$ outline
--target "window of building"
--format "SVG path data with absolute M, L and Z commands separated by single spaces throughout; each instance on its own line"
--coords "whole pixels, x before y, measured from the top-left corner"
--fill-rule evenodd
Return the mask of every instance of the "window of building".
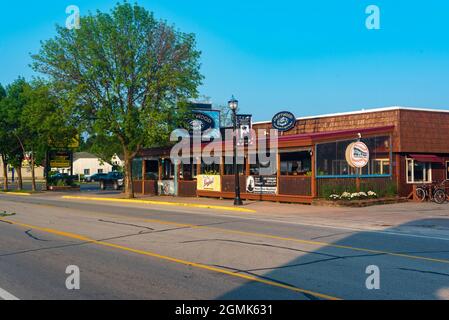
M 337 141 L 329 143 L 317 144 L 316 149 L 317 177 L 353 177 L 359 174 L 363 176 L 391 176 L 391 141 L 390 136 L 378 136 L 376 137 L 362 138 L 361 141 L 367 145 L 370 155 L 370 160 L 368 164 L 360 170 L 355 169 L 348 164 L 346 160 L 346 150 L 349 144 L 357 140 L 351 140 Z
M 90 175 L 90 169 L 84 169 L 84 175 Z
M 105 171 L 102 169 L 98 169 L 98 173 L 101 174 Z
M 235 173 L 233 161 L 233 157 L 225 157 L 224 174 L 225 175 L 234 175 Z M 245 175 L 246 167 L 246 158 L 244 157 L 238 157 L 237 160 L 237 170 L 240 176 L 241 175 Z
M 432 178 L 431 163 L 423 162 L 416 161 L 412 159 L 407 159 L 407 183 L 428 183 L 432 182 Z
M 174 165 L 171 161 L 170 159 L 163 159 L 162 164 L 162 179 L 165 180 L 174 179 Z
M 275 160 L 272 164 L 269 160 L 265 161 L 260 161 L 259 156 L 259 155 L 257 155 L 257 160 L 255 164 L 250 164 L 250 175 L 276 175 L 277 165 Z
M 281 175 L 287 175 L 296 176 L 300 175 L 304 176 L 311 172 L 311 158 L 310 151 L 302 151 L 298 152 L 289 152 L 280 154 L 280 167 Z
M 134 159 L 132 163 L 132 176 L 134 180 L 142 180 L 142 159 L 140 158 L 136 158 L 138 159 Z
M 159 161 L 157 160 L 145 160 L 145 171 L 146 169 L 145 175 L 145 179 L 148 180 L 158 180 L 159 173 Z
M 188 180 L 192 180 L 197 178 L 197 164 L 191 160 L 191 163 L 186 163 L 182 165 L 182 169 L 180 175 L 181 179 Z
M 220 173 L 220 164 L 215 163 L 209 164 L 202 162 L 201 165 L 201 174 L 215 175 L 219 175 Z

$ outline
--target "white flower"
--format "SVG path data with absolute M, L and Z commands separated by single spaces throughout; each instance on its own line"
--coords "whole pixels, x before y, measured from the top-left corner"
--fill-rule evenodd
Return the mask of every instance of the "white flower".
M 340 199 L 340 196 L 336 194 L 333 194 L 328 197 L 333 200 L 337 200 Z
M 359 192 L 359 196 L 362 197 L 368 197 L 368 195 L 364 192 Z

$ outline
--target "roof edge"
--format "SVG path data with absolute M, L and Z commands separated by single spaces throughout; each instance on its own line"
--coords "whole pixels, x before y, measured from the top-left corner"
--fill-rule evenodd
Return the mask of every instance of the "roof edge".
M 385 111 L 405 110 L 412 111 L 438 112 L 449 113 L 449 110 L 441 109 L 437 109 L 419 108 L 413 107 L 393 106 L 390 107 L 386 107 L 369 109 L 361 109 L 363 110 L 345 112 L 326 114 L 313 116 L 309 116 L 301 117 L 296 118 L 297 121 L 303 120 L 323 118 L 340 116 L 351 115 L 380 112 Z M 253 122 L 253 125 L 271 123 L 271 121 L 260 121 L 258 122 Z

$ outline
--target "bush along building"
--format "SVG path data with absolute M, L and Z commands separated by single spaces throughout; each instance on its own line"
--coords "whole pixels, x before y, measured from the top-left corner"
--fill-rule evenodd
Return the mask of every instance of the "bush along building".
M 381 196 L 411 196 L 416 185 L 442 181 L 449 178 L 449 111 L 398 107 L 390 107 L 345 113 L 297 118 L 290 112 L 280 112 L 273 117 L 272 121 L 253 123 L 252 128 L 256 131 L 260 129 L 278 129 L 279 134 L 276 158 L 276 173 L 268 176 L 259 174 L 263 163 L 249 164 L 250 148 L 245 147 L 244 157 L 238 167 L 242 199 L 305 203 L 311 203 L 315 198 L 328 197 L 333 193 L 364 191 L 374 191 Z M 199 161 L 188 164 L 174 164 L 170 159 L 170 148 L 156 148 L 142 151 L 134 163 L 134 185 L 136 192 L 144 194 L 157 194 L 226 198 L 234 198 L 234 166 L 226 162 L 223 155 L 219 164 L 209 165 Z M 207 112 L 214 112 L 206 109 L 200 110 L 212 119 Z

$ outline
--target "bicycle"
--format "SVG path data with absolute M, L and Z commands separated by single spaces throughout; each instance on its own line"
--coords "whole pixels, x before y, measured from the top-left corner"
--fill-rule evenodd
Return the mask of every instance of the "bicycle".
M 439 184 L 422 185 L 416 188 L 416 197 L 422 202 L 428 199 L 429 201 L 433 201 L 438 204 L 442 204 L 446 202 L 448 196 L 446 192 L 446 184 L 449 180 L 445 180 Z

